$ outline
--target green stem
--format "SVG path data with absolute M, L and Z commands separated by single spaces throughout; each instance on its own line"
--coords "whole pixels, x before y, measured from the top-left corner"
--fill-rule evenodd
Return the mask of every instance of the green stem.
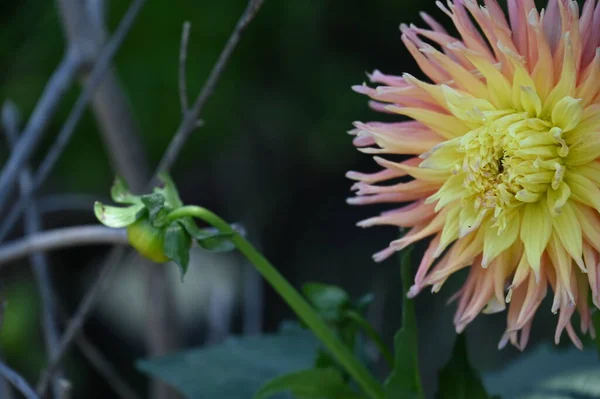
M 169 221 L 189 216 L 201 219 L 219 230 L 223 233 L 232 234 L 231 240 L 242 254 L 252 263 L 261 274 L 330 351 L 366 394 L 373 399 L 382 399 L 384 395 L 383 389 L 380 385 L 347 347 L 343 344 L 302 296 L 298 292 L 279 272 L 276 268 L 253 247 L 245 238 L 240 235 L 226 222 L 215 214 L 204 208 L 196 206 L 185 206 L 172 211 L 167 217 Z
M 370 323 L 366 320 L 358 313 L 354 311 L 347 311 L 344 315 L 353 321 L 364 330 L 365 334 L 371 339 L 378 348 L 383 357 L 390 367 L 394 368 L 394 357 L 389 349 L 386 345 L 378 332 L 374 329 Z

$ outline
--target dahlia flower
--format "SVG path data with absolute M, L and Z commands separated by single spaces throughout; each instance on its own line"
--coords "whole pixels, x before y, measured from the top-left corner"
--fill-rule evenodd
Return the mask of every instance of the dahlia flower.
M 354 144 L 363 152 L 372 155 L 382 170 L 372 174 L 348 172 L 357 196 L 349 199 L 350 204 L 406 203 L 401 207 L 360 222 L 358 226 L 391 225 L 410 229 L 373 258 L 379 262 L 419 240 L 431 238 L 408 295 L 412 297 L 429 285 L 436 293 L 453 273 L 468 267 L 468 276 L 463 287 L 452 298 L 459 301 L 454 323 L 459 334 L 480 313 L 507 311 L 507 328 L 500 341 L 499 348 L 510 342 L 521 350 L 526 346 L 534 316 L 550 288 L 554 294 L 551 309 L 558 317 L 555 339 L 557 344 L 564 329 L 577 347 L 583 346 L 570 321 L 574 311 L 579 311 L 581 332 L 594 335 L 588 298 L 590 290 L 594 306 L 600 307 L 600 50 L 600 4 L 587 0 L 580 10 L 576 1 L 550 0 L 545 10 L 537 10 L 533 0 L 508 0 L 508 17 L 495 0 L 486 0 L 483 6 L 472 0 L 458 0 L 436 4 L 452 21 L 459 35 L 454 36 L 428 15 L 421 14 L 428 28 L 401 25 L 402 40 L 426 77 L 422 79 L 409 75 L 393 76 L 376 71 L 368 77 L 378 87 L 358 86 L 353 90 L 369 96 L 374 110 L 406 116 L 410 121 L 354 123 Z M 390 159 L 379 155 L 408 155 Z

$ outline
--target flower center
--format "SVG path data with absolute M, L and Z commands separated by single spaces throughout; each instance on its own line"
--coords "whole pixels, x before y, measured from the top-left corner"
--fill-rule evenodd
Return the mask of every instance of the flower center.
M 463 135 L 440 144 L 422 156 L 425 160 L 420 166 L 450 170 L 452 175 L 441 189 L 429 198 L 430 202 L 438 201 L 438 209 L 455 200 L 461 200 L 461 206 L 471 209 L 474 220 L 481 221 L 485 215 L 493 214 L 494 225 L 502 231 L 506 226 L 510 211 L 526 203 L 546 201 L 552 214 L 558 214 L 570 195 L 570 188 L 564 183 L 565 160 L 569 153 L 568 134 L 578 123 L 561 123 L 560 117 L 579 102 L 567 96 L 557 103 L 549 117 L 535 113 L 511 109 L 507 110 L 490 109 L 482 111 L 476 107 L 466 112 L 472 130 Z

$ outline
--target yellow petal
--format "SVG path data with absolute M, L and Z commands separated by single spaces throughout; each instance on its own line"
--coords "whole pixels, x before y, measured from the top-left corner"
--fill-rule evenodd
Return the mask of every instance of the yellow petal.
M 545 205 L 539 202 L 526 204 L 524 208 L 520 234 L 520 238 L 524 245 L 526 258 L 528 262 L 536 275 L 536 280 L 539 280 L 541 262 L 541 258 L 550 238 L 552 231 L 552 226 L 551 217 Z
M 518 237 L 520 222 L 520 217 L 519 212 L 513 212 L 507 223 L 506 229 L 503 231 L 493 228 L 488 228 L 485 233 L 484 240 L 482 267 L 486 267 L 501 253 L 511 247 Z
M 562 208 L 560 213 L 552 218 L 552 222 L 554 233 L 558 238 L 568 253 L 576 262 L 580 268 L 585 269 L 582 257 L 583 248 L 582 241 L 582 231 L 577 219 L 573 205 L 567 202 Z

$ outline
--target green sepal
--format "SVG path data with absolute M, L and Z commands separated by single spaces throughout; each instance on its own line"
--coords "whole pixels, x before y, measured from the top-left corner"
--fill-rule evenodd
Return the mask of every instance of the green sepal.
M 167 173 L 163 172 L 158 175 L 158 179 L 163 183 L 163 187 L 156 187 L 153 192 L 160 194 L 164 197 L 165 201 L 165 206 L 172 209 L 176 209 L 184 205 L 180 198 L 178 191 L 175 184 L 171 178 Z
M 191 246 L 191 239 L 189 235 L 180 223 L 176 222 L 172 222 L 164 231 L 164 243 L 163 248 L 165 255 L 179 266 L 181 273 L 181 279 L 183 279 L 188 269 L 190 256 L 189 253 Z
M 227 252 L 235 249 L 235 245 L 231 241 L 232 233 L 222 233 L 214 229 L 199 229 L 191 217 L 185 217 L 177 220 L 185 229 L 189 235 L 193 237 L 197 242 L 199 246 L 206 250 L 213 252 Z
M 121 176 L 116 176 L 110 191 L 111 198 L 115 203 L 128 204 L 140 204 L 141 202 L 140 197 L 132 194 L 125 180 Z
M 155 192 L 151 194 L 145 195 L 140 197 L 143 204 L 148 209 L 149 215 L 150 220 L 153 222 L 159 212 L 165 208 L 165 197 L 161 194 Z
M 97 200 L 94 205 L 94 211 L 95 215 L 100 222 L 105 225 L 112 228 L 120 228 L 125 227 L 133 223 L 144 214 L 144 207 L 142 203 L 125 207 L 117 207 L 105 205 Z
M 341 374 L 338 370 L 331 368 L 318 368 L 314 369 L 303 370 L 277 377 L 263 385 L 259 391 L 255 394 L 254 399 L 267 399 L 277 394 L 285 392 L 289 392 L 299 399 L 359 399 L 363 397 L 351 389 L 343 379 Z

